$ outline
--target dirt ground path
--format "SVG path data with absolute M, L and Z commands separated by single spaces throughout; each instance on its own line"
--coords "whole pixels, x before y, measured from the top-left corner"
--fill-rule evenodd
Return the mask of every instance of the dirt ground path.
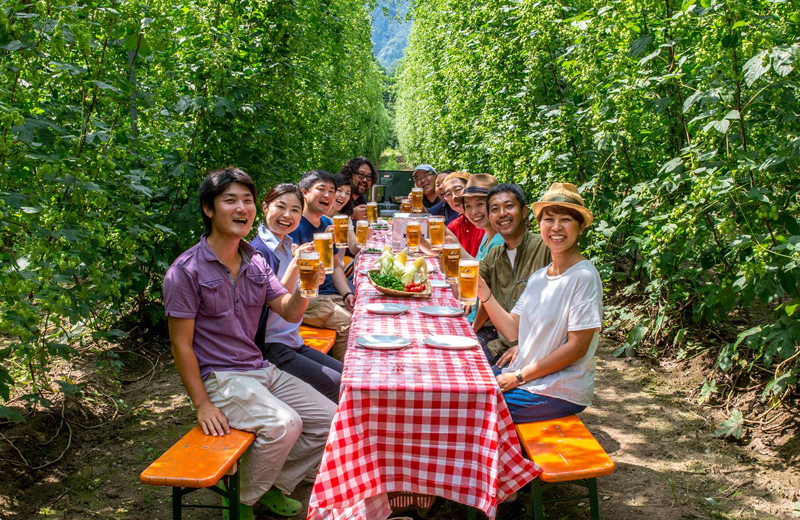
M 769 452 L 759 444 L 739 445 L 712 437 L 716 424 L 709 409 L 698 406 L 690 394 L 703 379 L 686 365 L 654 366 L 642 358 L 624 359 L 612 357 L 613 345 L 600 344 L 595 402 L 581 417 L 616 463 L 617 473 L 598 480 L 602 518 L 618 520 L 749 519 L 792 519 L 793 502 L 800 501 L 800 446 L 796 438 Z M 149 520 L 171 519 L 169 490 L 140 485 L 138 474 L 191 427 L 195 419 L 165 345 L 153 375 L 127 388 L 128 411 L 120 418 L 73 446 L 62 461 L 47 471 L 33 475 L 30 481 L 4 482 L 0 490 L 0 518 L 18 520 L 33 518 Z M 587 502 L 553 504 L 547 510 L 549 519 L 589 519 Z M 466 518 L 466 508 L 439 499 L 427 516 L 435 520 Z M 183 518 L 203 520 L 221 518 L 218 511 L 191 511 Z M 527 496 L 523 493 L 517 506 L 505 508 L 500 518 L 516 518 Z M 554 496 L 571 494 L 580 489 L 564 483 L 553 490 Z M 297 491 L 298 498 L 307 500 L 310 489 L 307 485 Z M 258 518 L 270 518 L 262 509 Z

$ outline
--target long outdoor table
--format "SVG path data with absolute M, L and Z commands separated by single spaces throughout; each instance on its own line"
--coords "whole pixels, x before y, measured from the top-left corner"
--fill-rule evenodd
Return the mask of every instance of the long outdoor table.
M 491 519 L 495 516 L 497 504 L 538 475 L 541 469 L 522 455 L 508 408 L 480 348 L 459 351 L 430 348 L 422 343 L 425 336 L 443 334 L 476 337 L 466 318 L 429 317 L 418 313 L 419 307 L 431 305 L 455 306 L 456 302 L 449 288 L 433 288 L 432 298 L 405 298 L 389 297 L 378 292 L 360 271 L 371 268 L 379 254 L 360 254 L 356 264 L 357 297 L 345 360 L 339 403 L 310 501 L 308 519 L 385 520 L 391 512 L 387 492 L 407 492 L 438 496 L 483 510 Z M 364 349 L 355 345 L 355 339 L 364 334 L 391 334 L 410 338 L 411 346 L 403 350 L 381 351 Z M 411 308 L 400 316 L 381 316 L 368 313 L 363 306 L 375 302 L 405 304 Z M 389 232 L 375 232 L 367 246 L 379 248 L 389 241 Z M 438 271 L 429 276 L 443 281 L 442 274 Z M 436 260 L 429 259 L 428 263 L 438 267 Z

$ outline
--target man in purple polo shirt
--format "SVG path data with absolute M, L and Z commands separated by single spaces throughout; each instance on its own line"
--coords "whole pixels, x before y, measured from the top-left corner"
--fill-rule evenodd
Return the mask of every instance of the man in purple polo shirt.
M 197 410 L 198 421 L 207 435 L 226 435 L 231 427 L 254 432 L 257 438 L 241 460 L 241 520 L 253 519 L 252 505 L 258 501 L 280 516 L 293 516 L 302 512 L 301 503 L 287 497 L 300 481 L 315 474 L 322 455 L 335 408 L 334 404 L 306 383 L 265 362 L 254 341 L 262 308 L 266 305 L 289 322 L 300 322 L 308 303 L 296 290 L 290 295 L 259 253 L 243 239 L 251 230 L 256 213 L 256 190 L 252 178 L 234 167 L 208 173 L 199 190 L 199 198 L 207 234 L 194 246 L 179 256 L 165 274 L 163 290 L 173 355 L 181 378 Z

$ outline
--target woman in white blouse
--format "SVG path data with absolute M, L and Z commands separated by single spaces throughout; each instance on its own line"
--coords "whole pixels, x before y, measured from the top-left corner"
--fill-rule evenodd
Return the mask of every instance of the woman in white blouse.
M 499 358 L 493 370 L 510 410 L 514 422 L 532 422 L 566 416 L 581 412 L 591 403 L 594 389 L 595 353 L 602 322 L 602 282 L 593 264 L 581 256 L 578 246 L 579 236 L 594 219 L 573 184 L 555 183 L 533 207 L 544 243 L 551 249 L 552 263 L 532 274 L 523 293 L 510 313 L 505 311 L 493 296 L 482 278 L 479 283 L 478 294 L 495 327 L 510 341 L 518 339 L 518 344 Z

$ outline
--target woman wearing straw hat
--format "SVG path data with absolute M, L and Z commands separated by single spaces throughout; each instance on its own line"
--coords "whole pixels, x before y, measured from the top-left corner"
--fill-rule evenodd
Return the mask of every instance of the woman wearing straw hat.
M 543 241 L 551 251 L 552 263 L 532 274 L 523 293 L 510 313 L 505 311 L 493 296 L 484 280 L 479 281 L 478 295 L 498 331 L 511 341 L 518 338 L 519 344 L 502 357 L 494 368 L 498 383 L 508 404 L 514 422 L 530 422 L 577 414 L 591 403 L 594 387 L 595 353 L 602 321 L 602 282 L 593 264 L 581 256 L 578 246 L 579 235 L 591 224 L 593 217 L 573 184 L 555 182 L 532 208 L 539 224 Z

